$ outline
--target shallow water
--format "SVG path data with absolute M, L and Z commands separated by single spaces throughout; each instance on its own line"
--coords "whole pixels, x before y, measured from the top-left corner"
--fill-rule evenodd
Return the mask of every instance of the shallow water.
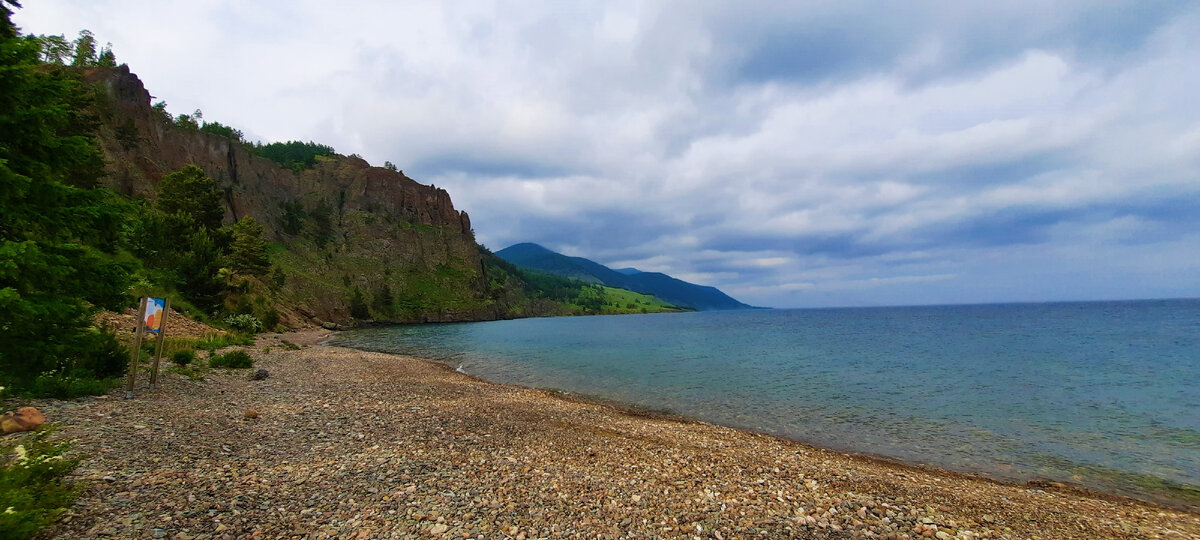
M 832 448 L 869 453 L 1011 480 L 1046 478 L 1167 502 L 1200 505 L 1200 300 L 1149 301 L 800 310 L 764 310 L 563 318 L 371 328 L 339 334 L 334 344 L 437 359 L 489 380 L 582 393 L 685 414 L 716 423 L 759 430 Z

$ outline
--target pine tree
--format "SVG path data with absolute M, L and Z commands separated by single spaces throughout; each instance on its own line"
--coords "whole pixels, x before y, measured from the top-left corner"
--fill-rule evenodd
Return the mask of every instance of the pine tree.
M 113 352 L 119 349 L 110 339 L 92 331 L 90 317 L 98 307 L 121 308 L 128 304 L 129 271 L 111 255 L 116 249 L 126 208 L 109 191 L 93 188 L 102 169 L 100 154 L 92 135 L 94 124 L 85 112 L 91 96 L 77 76 L 67 70 L 41 64 L 42 44 L 35 38 L 22 38 L 11 20 L 10 2 L 0 0 L 0 384 L 29 390 L 35 380 L 81 373 L 90 376 L 107 376 L 118 370 L 121 362 L 113 362 Z
M 158 208 L 169 214 L 180 214 L 191 219 L 196 226 L 215 231 L 220 227 L 224 214 L 222 195 L 216 182 L 207 176 L 202 169 L 194 165 L 189 165 L 178 171 L 165 175 L 158 185 Z
M 267 254 L 267 243 L 262 238 L 263 226 L 251 217 L 245 217 L 229 227 L 229 231 L 231 239 L 228 258 L 229 262 L 228 266 L 238 273 L 254 275 L 265 275 L 271 266 Z
M 96 41 L 94 36 L 90 30 L 85 29 L 81 31 L 79 36 L 74 43 L 75 48 L 72 65 L 77 66 L 91 66 L 96 64 Z

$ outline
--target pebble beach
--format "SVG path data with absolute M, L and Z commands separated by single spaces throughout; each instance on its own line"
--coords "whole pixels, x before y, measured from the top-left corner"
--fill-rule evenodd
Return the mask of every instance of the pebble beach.
M 432 361 L 321 345 L 327 332 L 309 331 L 261 337 L 249 351 L 269 377 L 250 381 L 251 370 L 214 370 L 202 381 L 166 372 L 155 390 L 140 387 L 133 400 L 123 399 L 123 391 L 77 401 L 34 402 L 86 458 L 74 474 L 83 494 L 49 535 L 58 538 L 514 538 L 1200 538 L 1200 514 L 1049 483 L 1014 484 L 831 451 L 774 437 L 648 412 L 579 400 L 549 391 L 496 384 L 476 379 Z M 282 347 L 284 339 L 302 348 Z

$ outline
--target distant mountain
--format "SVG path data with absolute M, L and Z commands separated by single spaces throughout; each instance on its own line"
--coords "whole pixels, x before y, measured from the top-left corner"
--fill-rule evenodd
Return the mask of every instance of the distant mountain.
M 585 258 L 566 256 L 534 243 L 523 243 L 510 246 L 494 254 L 513 264 L 579 280 L 622 288 L 645 294 L 649 294 L 676 305 L 701 310 L 745 309 L 753 308 L 730 297 L 714 287 L 692 284 L 659 272 L 644 272 L 631 268 L 615 270 Z

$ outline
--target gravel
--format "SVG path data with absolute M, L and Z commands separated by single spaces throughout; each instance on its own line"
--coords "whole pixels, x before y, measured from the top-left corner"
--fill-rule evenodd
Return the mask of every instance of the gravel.
M 250 382 L 250 370 L 216 370 L 203 382 L 166 374 L 155 391 L 140 387 L 131 401 L 119 393 L 77 401 L 36 403 L 87 458 L 74 474 L 84 493 L 50 535 L 62 538 L 122 537 L 127 538 L 683 538 L 1199 538 L 1200 515 L 1062 487 L 1018 485 L 834 452 L 764 435 L 571 400 L 551 392 L 487 383 L 429 361 L 319 345 L 327 331 L 265 336 L 250 352 L 271 377 Z M 298 351 L 278 346 L 282 339 L 305 346 Z

